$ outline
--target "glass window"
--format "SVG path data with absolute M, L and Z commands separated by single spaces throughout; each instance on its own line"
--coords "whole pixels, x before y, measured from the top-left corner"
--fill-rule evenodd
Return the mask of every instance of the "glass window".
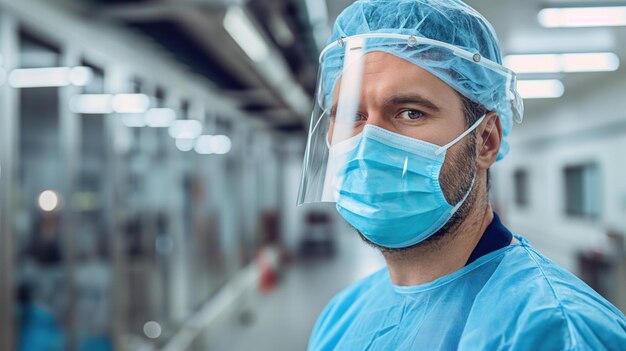
M 584 164 L 582 165 L 574 165 L 565 167 L 564 171 L 565 185 L 565 211 L 567 215 L 592 219 L 598 218 L 600 213 L 601 191 L 599 168 L 596 164 Z
M 76 185 L 76 191 L 72 196 L 71 205 L 77 221 L 76 252 L 76 266 L 74 282 L 76 290 L 76 331 L 81 347 L 111 349 L 112 345 L 112 317 L 113 304 L 111 291 L 112 287 L 112 257 L 109 248 L 107 219 L 111 216 L 106 200 L 108 191 L 107 183 L 109 170 L 105 138 L 105 115 L 86 114 L 80 116 L 80 140 L 78 170 L 78 181 Z M 81 62 L 82 66 L 90 67 L 93 73 L 93 77 L 90 83 L 82 88 L 83 94 L 101 94 L 105 92 L 104 81 L 104 70 L 88 62 Z
M 19 135 L 18 156 L 19 164 L 17 176 L 19 203 L 16 209 L 16 231 L 17 269 L 15 283 L 18 290 L 16 308 L 18 312 L 18 349 L 22 349 L 26 341 L 31 349 L 65 349 L 71 339 L 70 330 L 72 312 L 68 273 L 70 265 L 63 239 L 66 234 L 62 225 L 67 209 L 67 199 L 61 197 L 64 179 L 68 176 L 61 156 L 59 88 L 53 87 L 19 89 L 18 93 L 19 115 L 18 121 Z M 61 62 L 59 49 L 37 38 L 29 33 L 19 32 L 19 68 L 38 68 L 56 66 Z
M 116 207 L 124 207 L 124 214 L 121 218 L 120 228 L 124 239 L 124 266 L 122 276 L 127 290 L 123 292 L 128 302 L 125 318 L 128 324 L 128 334 L 137 337 L 143 337 L 146 323 L 155 322 L 164 328 L 164 332 L 169 332 L 167 316 L 168 301 L 167 297 L 171 290 L 170 262 L 173 258 L 174 242 L 171 231 L 172 217 L 167 207 L 167 198 L 169 194 L 168 177 L 169 168 L 165 156 L 157 153 L 159 145 L 164 142 L 161 133 L 167 133 L 166 128 L 153 129 L 155 128 L 130 128 L 130 152 L 120 154 L 119 183 L 114 186 L 123 189 L 124 197 L 116 201 Z M 121 91 L 126 92 L 149 94 L 149 86 L 137 77 L 132 77 Z M 159 101 L 164 100 L 164 94 L 161 90 Z
M 523 169 L 519 169 L 514 172 L 514 188 L 515 204 L 520 207 L 527 207 L 529 203 L 528 184 L 528 172 Z

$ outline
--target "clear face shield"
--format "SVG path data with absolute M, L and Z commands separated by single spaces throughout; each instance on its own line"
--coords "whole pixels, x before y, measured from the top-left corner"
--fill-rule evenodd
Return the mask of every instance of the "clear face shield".
M 376 133 L 385 134 L 386 129 L 393 133 L 388 142 L 394 143 L 393 137 L 399 135 L 405 145 L 410 145 L 413 139 L 417 143 L 423 143 L 415 137 L 416 131 L 424 123 L 419 120 L 434 107 L 418 93 L 413 94 L 410 77 L 403 77 L 400 70 L 385 64 L 384 55 L 392 55 L 415 65 L 446 84 L 462 95 L 483 105 L 487 110 L 497 112 L 504 124 L 511 121 L 521 122 L 523 113 L 523 103 L 516 90 L 515 74 L 504 67 L 477 54 L 449 44 L 425 38 L 406 35 L 373 33 L 345 38 L 326 47 L 321 54 L 317 88 L 309 132 L 297 205 L 316 202 L 337 202 L 344 184 L 346 170 L 360 166 L 355 159 L 355 151 L 362 140 L 361 136 L 371 124 L 381 127 Z M 414 180 L 404 174 L 419 165 L 411 164 L 411 158 L 386 155 L 383 151 L 379 156 L 380 161 L 394 165 L 398 172 L 396 188 L 411 189 Z M 357 179 L 352 176 L 351 181 L 376 182 L 376 174 L 371 173 Z M 379 74 L 395 69 L 394 80 L 382 82 Z

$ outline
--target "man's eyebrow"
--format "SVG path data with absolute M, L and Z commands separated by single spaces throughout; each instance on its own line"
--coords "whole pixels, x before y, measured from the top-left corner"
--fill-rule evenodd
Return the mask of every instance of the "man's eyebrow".
M 385 108 L 396 105 L 409 104 L 415 104 L 420 105 L 435 112 L 440 112 L 441 109 L 434 103 L 430 100 L 423 96 L 418 94 L 411 94 L 409 95 L 404 95 L 394 96 L 386 100 L 384 104 Z
M 386 108 L 397 105 L 408 104 L 415 104 L 420 105 L 435 112 L 440 112 L 441 110 L 436 104 L 421 95 L 417 94 L 412 94 L 410 95 L 402 95 L 394 96 L 390 98 L 385 101 L 384 106 Z M 330 116 L 333 117 L 336 115 L 337 109 L 337 103 L 334 103 L 330 110 Z

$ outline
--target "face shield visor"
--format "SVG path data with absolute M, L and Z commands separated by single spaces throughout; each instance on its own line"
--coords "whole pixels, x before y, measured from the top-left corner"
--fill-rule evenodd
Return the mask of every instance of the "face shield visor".
M 460 94 L 484 106 L 487 110 L 497 112 L 500 117 L 505 136 L 510 129 L 513 121 L 522 122 L 523 103 L 516 89 L 516 78 L 513 72 L 475 52 L 427 38 L 397 34 L 371 33 L 344 38 L 327 46 L 320 55 L 320 66 L 314 103 L 303 166 L 303 171 L 298 198 L 298 205 L 317 202 L 337 202 L 344 180 L 343 175 L 348 167 L 358 167 L 358 163 L 348 163 L 358 143 L 365 126 L 371 123 L 363 111 L 368 102 L 393 100 L 395 96 L 401 96 L 403 92 L 392 89 L 377 89 L 368 66 L 373 54 L 390 54 L 414 64 L 441 80 Z M 390 121 L 394 133 L 410 138 L 418 124 L 406 123 L 419 108 L 407 108 L 400 119 L 395 116 L 381 116 Z M 383 161 L 397 164 L 395 168 L 406 172 L 407 168 L 420 166 L 410 164 L 409 158 L 390 158 Z M 411 187 L 411 178 L 399 175 L 396 180 L 405 183 L 407 190 Z M 372 173 L 367 180 L 376 182 L 376 177 Z M 402 189 L 404 184 L 395 184 Z

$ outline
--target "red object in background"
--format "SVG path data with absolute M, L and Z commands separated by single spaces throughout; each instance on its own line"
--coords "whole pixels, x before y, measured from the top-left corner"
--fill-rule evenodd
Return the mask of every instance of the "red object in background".
M 257 266 L 259 269 L 259 287 L 262 293 L 270 293 L 276 288 L 278 281 L 278 274 L 277 270 L 279 269 L 278 254 L 277 249 L 271 245 L 267 245 L 262 247 L 257 254 Z
M 278 214 L 274 211 L 268 211 L 262 214 L 260 231 L 261 235 L 261 245 L 257 252 L 256 259 L 257 266 L 259 270 L 259 288 L 262 293 L 270 293 L 277 287 L 280 276 L 282 265 L 285 261 L 285 257 L 280 238 L 279 223 L 279 219 Z
M 277 276 L 275 271 L 268 265 L 261 265 L 261 269 L 259 279 L 259 287 L 261 292 L 266 293 L 270 293 L 276 288 L 277 284 Z

